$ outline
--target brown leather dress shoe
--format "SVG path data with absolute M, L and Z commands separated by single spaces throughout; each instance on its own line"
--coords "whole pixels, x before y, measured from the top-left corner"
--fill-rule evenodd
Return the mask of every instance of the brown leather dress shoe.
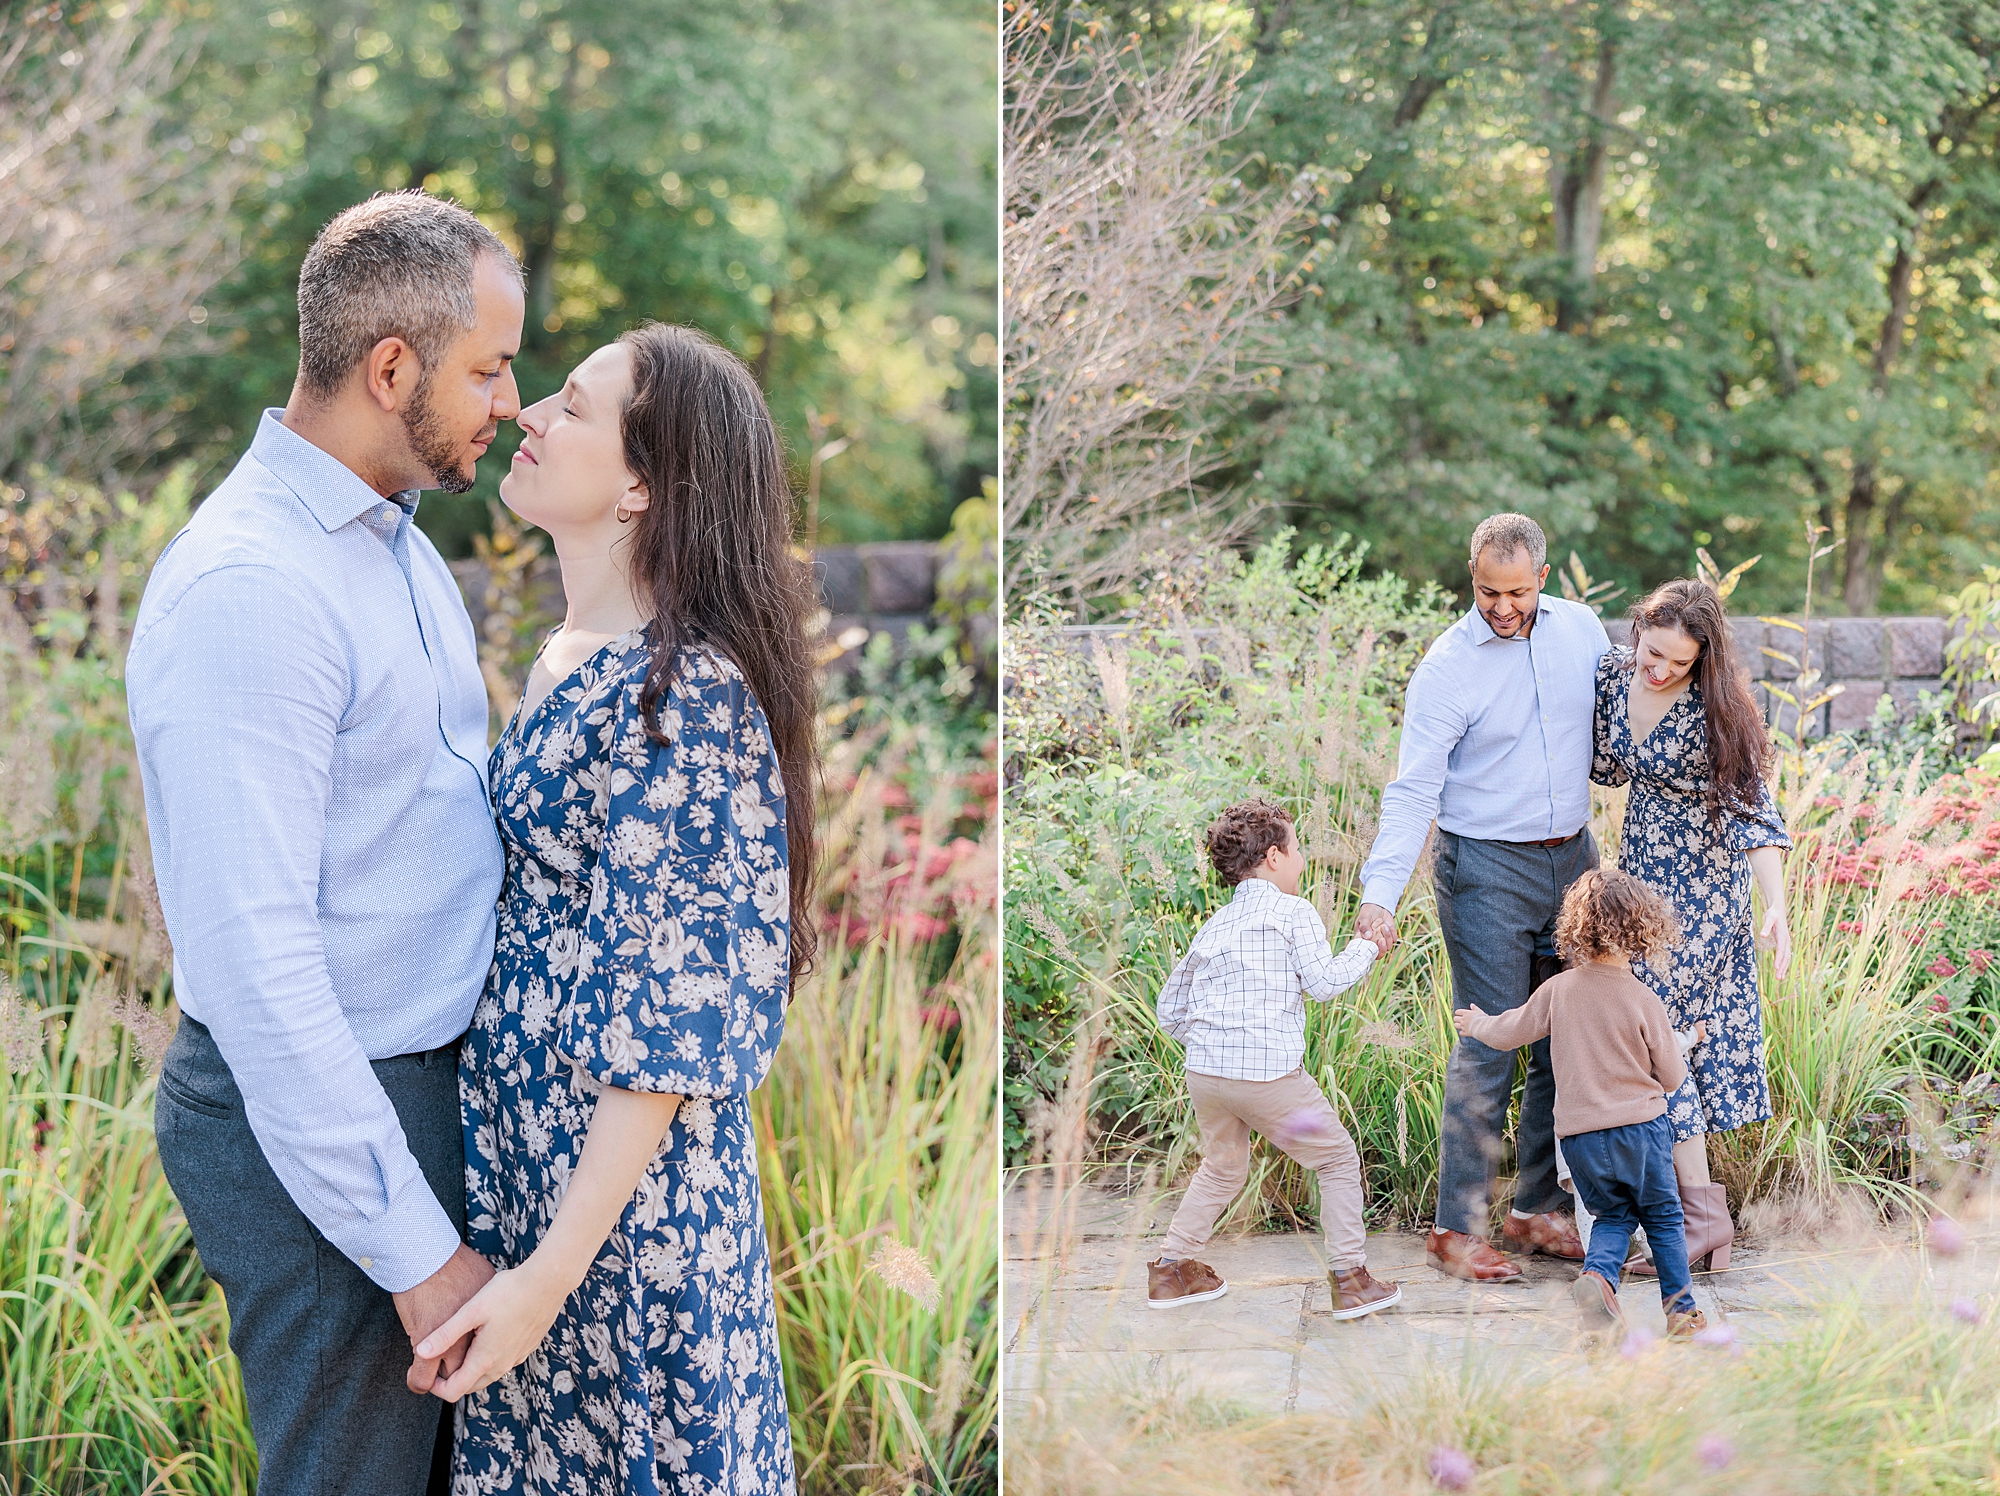
M 1582 1261 L 1586 1254 L 1570 1218 L 1553 1212 L 1544 1212 L 1520 1220 L 1510 1212 L 1502 1228 L 1502 1241 L 1505 1246 L 1519 1253 L 1539 1253 L 1567 1260 Z
M 1332 1296 L 1331 1319 L 1342 1320 L 1357 1318 L 1394 1305 L 1401 1300 L 1401 1288 L 1399 1283 L 1385 1283 L 1372 1277 L 1366 1265 L 1343 1272 L 1329 1271 L 1328 1278 Z
M 1157 1260 L 1148 1263 L 1149 1283 L 1148 1306 L 1153 1309 L 1166 1309 L 1215 1299 L 1227 1292 L 1227 1283 L 1206 1264 L 1190 1258 L 1166 1263 Z
M 1521 1276 L 1522 1268 L 1493 1249 L 1485 1240 L 1466 1233 L 1433 1228 L 1426 1241 L 1426 1254 L 1429 1265 L 1450 1276 L 1473 1282 L 1507 1281 Z

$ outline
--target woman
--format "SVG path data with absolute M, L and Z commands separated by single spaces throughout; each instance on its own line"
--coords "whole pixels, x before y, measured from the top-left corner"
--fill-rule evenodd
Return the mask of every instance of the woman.
M 511 509 L 552 536 L 561 564 L 568 616 L 543 647 L 518 710 L 492 754 L 491 788 L 507 856 L 495 961 L 461 1054 L 471 1244 L 502 1270 L 425 1344 L 442 1348 L 474 1330 L 463 1365 L 433 1390 L 460 1405 L 454 1488 L 485 1493 L 792 1492 L 794 1476 L 748 1093 L 765 1076 L 782 1033 L 789 991 L 815 952 L 808 887 L 814 844 L 813 678 L 804 633 L 812 598 L 807 571 L 791 552 L 791 505 L 778 443 L 757 384 L 739 361 L 696 332 L 650 324 L 591 354 L 556 395 L 522 412 L 523 441 L 500 493 Z
M 1775 947 L 1777 976 L 1783 978 L 1791 960 L 1780 856 L 1791 844 L 1764 778 L 1771 752 L 1760 713 L 1737 663 L 1727 617 L 1715 591 L 1700 580 L 1666 582 L 1632 609 L 1633 645 L 1610 649 L 1600 660 L 1596 681 L 1594 781 L 1631 786 L 1621 836 L 1619 865 L 1673 902 L 1682 933 L 1665 968 L 1635 960 L 1632 970 L 1661 996 L 1677 1030 L 1702 1025 L 1688 1059 L 1689 1079 L 1668 1098 L 1690 1263 L 1725 1269 L 1734 1235 L 1723 1187 L 1710 1181 L 1705 1137 L 1771 1116 L 1755 958 L 1758 941 Z M 1751 897 L 1753 877 L 1767 908 L 1761 932 L 1753 935 Z

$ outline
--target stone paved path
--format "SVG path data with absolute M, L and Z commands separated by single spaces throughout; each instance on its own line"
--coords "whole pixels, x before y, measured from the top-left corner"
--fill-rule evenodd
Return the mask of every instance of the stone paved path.
M 1202 1255 L 1231 1285 L 1222 1299 L 1164 1312 L 1147 1307 L 1145 1266 L 1171 1213 L 1174 1197 L 1130 1198 L 1084 1185 L 1060 1202 L 1049 1191 L 1015 1186 L 1006 1200 L 1004 1387 L 1008 1402 L 1030 1394 L 1059 1397 L 1156 1390 L 1200 1391 L 1258 1411 L 1346 1411 L 1366 1406 L 1442 1369 L 1547 1364 L 1550 1354 L 1576 1345 L 1576 1316 L 1566 1293 L 1577 1266 L 1542 1257 L 1524 1259 L 1525 1277 L 1500 1285 L 1466 1285 L 1426 1266 L 1421 1235 L 1397 1232 L 1370 1235 L 1370 1271 L 1404 1286 L 1400 1305 L 1356 1321 L 1333 1321 L 1319 1237 L 1296 1233 L 1217 1237 Z M 1696 1276 L 1695 1295 L 1711 1324 L 1728 1323 L 1747 1343 L 1781 1335 L 1829 1294 L 1855 1292 L 1886 1305 L 1920 1294 L 1939 1303 L 1966 1294 L 1991 1307 L 2000 1293 L 2000 1219 L 1967 1220 L 1969 1248 L 1949 1262 L 1887 1237 L 1834 1248 L 1737 1248 L 1729 1272 Z M 1653 1282 L 1628 1279 L 1620 1295 L 1628 1320 L 1660 1334 L 1665 1324 Z

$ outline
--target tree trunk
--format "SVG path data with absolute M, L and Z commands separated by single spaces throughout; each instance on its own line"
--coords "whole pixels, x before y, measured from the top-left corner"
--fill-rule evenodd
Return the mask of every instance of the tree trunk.
M 1596 74 L 1587 108 L 1584 138 L 1567 152 L 1551 149 L 1549 180 L 1557 252 L 1565 263 L 1566 283 L 1558 298 L 1555 321 L 1559 331 L 1573 331 L 1588 322 L 1604 208 L 1603 194 L 1609 156 L 1609 130 L 1613 120 L 1617 68 L 1616 43 L 1608 37 L 1599 40 Z
M 1868 449 L 1856 457 L 1846 505 L 1843 601 L 1850 616 L 1871 612 L 1879 595 L 1890 535 L 1879 551 L 1874 544 L 1873 523 L 1877 503 L 1878 471 L 1871 436 Z M 1913 224 L 1910 240 L 1900 244 L 1886 280 L 1889 304 L 1871 363 L 1871 396 L 1878 409 L 1904 342 L 1911 309 L 1912 287 L 1916 256 L 1914 223 L 1938 184 L 1935 179 L 1918 190 L 1911 200 Z

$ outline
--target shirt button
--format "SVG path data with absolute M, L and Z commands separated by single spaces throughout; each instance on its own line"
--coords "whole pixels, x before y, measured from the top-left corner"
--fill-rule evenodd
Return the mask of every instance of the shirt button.
M 395 510 L 393 506 L 385 505 L 382 511 L 382 518 L 386 521 L 392 521 L 395 516 Z
M 372 1269 L 373 1265 L 373 1258 L 365 1256 L 357 1259 L 359 1265 L 365 1270 Z

